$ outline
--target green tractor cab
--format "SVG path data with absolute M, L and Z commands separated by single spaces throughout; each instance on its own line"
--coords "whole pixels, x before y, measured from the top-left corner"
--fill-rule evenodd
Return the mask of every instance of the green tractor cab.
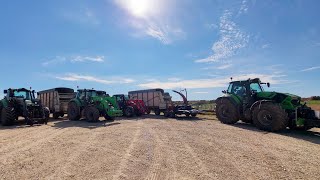
M 43 106 L 40 100 L 35 98 L 35 92 L 33 89 L 32 91 L 24 88 L 18 89 L 12 89 L 4 90 L 5 97 L 0 102 L 0 110 L 1 124 L 5 126 L 13 125 L 15 121 L 17 121 L 19 117 L 24 117 L 26 124 L 31 126 L 35 123 L 42 123 L 47 124 L 49 117 L 49 109 Z
M 240 119 L 244 122 L 253 124 L 260 129 L 268 131 L 279 131 L 288 127 L 292 129 L 302 129 L 306 130 L 315 127 L 320 127 L 319 112 L 315 111 L 301 103 L 301 97 L 286 93 L 272 92 L 264 91 L 262 85 L 265 84 L 270 88 L 270 83 L 262 83 L 259 78 L 251 79 L 243 81 L 231 81 L 227 90 L 222 92 L 226 95 L 219 97 L 216 101 L 217 104 L 216 111 L 218 119 L 223 123 L 228 124 L 233 124 L 239 121 Z
M 122 111 L 118 109 L 120 108 L 118 106 L 115 98 L 111 97 L 104 91 L 91 90 L 83 89 L 79 89 L 76 94 L 76 97 L 69 102 L 68 107 L 68 116 L 70 120 L 78 120 L 82 117 L 84 117 L 90 122 L 96 122 L 98 121 L 100 116 L 104 116 L 106 120 L 113 121 L 115 117 L 123 116 L 122 115 Z

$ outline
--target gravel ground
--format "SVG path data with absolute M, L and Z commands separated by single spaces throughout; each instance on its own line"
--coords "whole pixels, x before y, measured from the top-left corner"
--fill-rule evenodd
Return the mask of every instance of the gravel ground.
M 192 119 L 168 119 L 150 115 L 137 119 L 123 119 L 111 122 L 88 123 L 84 121 L 74 122 L 66 120 L 52 121 L 47 125 L 29 127 L 22 125 L 11 127 L 0 127 L 0 179 L 147 179 L 238 179 L 316 179 L 320 178 L 320 130 L 315 128 L 306 132 L 292 131 L 288 130 L 281 133 L 269 133 L 261 131 L 250 125 L 241 123 L 231 126 L 222 124 L 214 120 L 215 116 L 204 116 Z

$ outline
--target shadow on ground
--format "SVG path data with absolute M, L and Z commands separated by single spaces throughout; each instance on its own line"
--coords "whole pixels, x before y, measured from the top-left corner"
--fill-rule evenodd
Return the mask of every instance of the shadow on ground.
M 285 136 L 303 140 L 311 142 L 311 143 L 320 144 L 320 132 L 318 132 L 313 129 L 306 131 L 297 130 L 285 129 L 285 130 L 278 132 L 275 133 L 277 134 Z M 248 130 L 259 132 L 264 134 L 273 133 L 275 132 L 268 132 L 257 129 L 253 124 L 249 124 L 243 123 L 240 122 L 233 125 L 232 126 L 243 129 Z
M 96 122 L 88 122 L 84 119 L 82 119 L 78 121 L 72 121 L 68 120 L 58 121 L 53 123 L 52 127 L 60 129 L 64 128 L 75 127 L 79 127 L 84 128 L 93 129 L 101 127 L 105 127 L 117 125 L 122 124 L 119 122 L 113 122 L 105 120 L 100 121 Z

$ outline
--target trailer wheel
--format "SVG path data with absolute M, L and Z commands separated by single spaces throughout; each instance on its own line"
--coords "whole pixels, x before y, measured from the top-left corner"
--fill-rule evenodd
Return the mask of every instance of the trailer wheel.
M 73 121 L 79 120 L 80 118 L 80 109 L 75 102 L 72 102 L 68 104 L 68 118 Z
M 58 119 L 60 115 L 60 113 L 59 112 L 55 112 L 54 114 L 53 112 L 53 117 L 54 119 Z
M 185 113 L 186 117 L 190 117 L 190 113 L 186 113 L 186 115 Z
M 60 114 L 61 119 L 62 118 L 64 117 L 64 113 L 62 111 Z
M 191 114 L 192 117 L 196 117 L 198 115 L 196 114 Z
M 155 115 L 159 116 L 161 112 L 160 109 L 155 109 L 154 111 Z
M 7 107 L 2 109 L 1 114 L 1 124 L 4 126 L 8 126 L 13 125 L 16 118 L 16 114 L 14 108 L 13 108 L 9 106 Z
M 288 118 L 287 114 L 284 109 L 282 109 L 280 105 L 274 103 L 268 102 L 266 103 L 261 103 L 260 108 L 258 107 L 254 108 L 253 113 L 253 122 L 255 126 L 262 130 L 268 131 L 272 131 L 273 132 L 282 130 L 286 128 L 288 124 Z

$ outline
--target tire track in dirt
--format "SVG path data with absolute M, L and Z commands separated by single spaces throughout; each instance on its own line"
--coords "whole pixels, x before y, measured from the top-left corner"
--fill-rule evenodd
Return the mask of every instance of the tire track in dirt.
M 195 178 L 200 179 L 217 179 L 216 175 L 211 173 L 208 168 L 204 163 L 197 155 L 194 150 L 185 139 L 185 138 L 189 136 L 180 136 L 182 135 L 177 133 L 177 128 L 180 126 L 175 126 L 173 130 L 173 125 L 169 125 L 173 123 L 174 119 L 168 119 L 164 121 L 158 121 L 160 122 L 166 127 L 168 131 L 167 130 L 168 135 L 170 132 L 171 141 L 168 142 L 174 142 L 174 144 L 168 146 L 174 149 L 172 152 L 176 154 L 177 153 L 181 153 L 178 155 L 184 154 L 184 153 L 180 152 L 181 150 L 186 150 L 186 152 L 184 152 L 188 154 L 191 155 L 187 157 L 190 159 L 183 159 L 187 161 L 188 161 L 189 164 L 194 164 L 195 166 L 191 168 L 195 168 L 199 171 L 194 171 L 192 175 L 196 177 L 185 177 L 187 178 L 191 178 L 191 179 Z M 179 173 L 180 177 L 184 175 L 186 175 L 187 171 L 183 173 Z M 175 139 L 174 140 L 174 141 L 171 140 Z M 187 167 L 190 168 L 192 167 Z
M 213 147 L 217 146 L 218 154 L 223 154 L 222 158 L 226 159 L 232 159 L 237 160 L 232 163 L 232 166 L 238 170 L 238 172 L 242 177 L 246 178 L 255 179 L 259 177 L 248 176 L 248 170 L 251 171 L 247 164 L 250 164 L 256 167 L 256 169 L 260 168 L 266 168 L 260 171 L 264 173 L 268 169 L 277 169 L 277 171 L 269 174 L 267 173 L 263 176 L 271 178 L 282 179 L 282 178 L 289 179 L 293 178 L 285 172 L 283 172 L 285 166 L 281 162 L 281 160 L 276 157 L 273 153 L 269 151 L 269 146 L 261 143 L 260 145 L 261 141 L 254 143 L 255 139 L 250 139 L 239 138 L 236 133 L 229 133 L 233 130 L 227 131 L 226 130 L 223 138 L 225 142 L 227 138 L 231 140 L 224 144 L 228 146 L 222 145 L 217 139 L 221 138 L 212 130 L 211 131 L 206 124 L 199 122 L 195 122 L 202 130 L 202 131 L 207 133 L 201 134 L 201 138 L 198 138 L 201 140 L 202 144 L 206 143 L 210 146 Z M 257 144 L 259 148 L 257 150 L 256 146 L 251 146 L 250 150 L 241 150 L 241 144 L 247 145 L 248 144 Z M 221 124 L 223 128 L 225 126 L 227 129 L 235 127 L 228 126 Z M 240 159 L 246 160 L 246 163 L 239 163 Z M 208 135 L 217 138 L 208 138 Z M 252 154 L 257 154 L 256 157 L 252 157 Z M 203 141 L 205 139 L 210 139 L 210 141 Z M 244 159 L 242 158 L 251 157 L 250 159 Z M 240 129 L 238 133 L 242 133 Z M 237 146 L 239 149 L 235 150 Z M 256 174 L 253 172 L 249 174 Z M 249 136 L 243 136 L 248 138 Z M 246 166 L 242 165 L 245 164 Z M 261 134 L 258 135 L 261 136 Z
M 163 133 L 164 134 L 160 134 L 155 130 L 156 128 L 155 126 L 151 126 L 150 127 L 149 122 L 146 122 L 147 127 L 150 132 L 153 136 L 155 141 L 154 154 L 152 161 L 152 163 L 148 172 L 146 179 L 155 180 L 162 179 L 160 180 L 171 179 L 175 179 L 176 168 L 175 165 L 178 162 L 174 162 L 175 158 L 175 154 L 169 151 L 168 149 L 169 149 L 167 144 L 168 140 L 167 134 Z M 168 156 L 170 155 L 171 157 Z
M 127 169 L 129 161 L 131 157 L 131 154 L 135 147 L 138 140 L 138 138 L 141 134 L 141 121 L 138 121 L 137 124 L 137 128 L 132 138 L 130 145 L 126 149 L 125 153 L 122 157 L 121 161 L 120 161 L 118 169 L 112 178 L 117 180 L 119 179 L 123 179 L 123 172 L 126 168 Z

